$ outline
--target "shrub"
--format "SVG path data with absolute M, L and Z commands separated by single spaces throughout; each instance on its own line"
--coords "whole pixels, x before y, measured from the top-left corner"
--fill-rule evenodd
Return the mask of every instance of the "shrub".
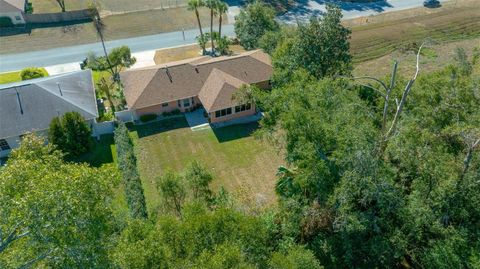
M 10 17 L 0 17 L 0 28 L 3 27 L 10 27 L 14 26 Z
M 81 115 L 77 112 L 69 112 L 60 117 L 54 117 L 51 122 L 48 133 L 49 142 L 55 145 L 63 152 L 68 156 L 66 157 L 78 156 L 88 151 L 91 145 L 91 135 L 92 133 L 90 128 Z
M 130 213 L 132 218 L 141 218 L 146 219 L 148 216 L 144 194 L 144 192 L 136 164 L 136 157 L 134 151 L 134 147 L 125 124 L 126 123 L 120 122 L 115 130 L 114 135 L 118 159 L 118 167 L 121 172 L 125 189 L 125 192 Z
M 22 70 L 20 75 L 22 79 L 23 80 L 27 80 L 44 77 L 46 76 L 45 72 L 40 68 L 33 67 L 29 67 Z
M 164 112 L 163 111 L 162 116 L 167 117 L 176 115 L 180 115 L 181 113 L 182 112 L 178 109 L 174 109 L 176 110 L 173 110 L 169 112 Z
M 146 122 L 154 120 L 158 117 L 157 116 L 156 114 L 148 114 L 140 116 L 140 121 L 142 122 Z

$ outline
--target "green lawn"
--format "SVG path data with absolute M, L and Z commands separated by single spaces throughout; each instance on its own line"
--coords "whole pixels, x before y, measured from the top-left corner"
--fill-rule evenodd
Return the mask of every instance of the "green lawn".
M 137 150 L 138 165 L 145 191 L 149 211 L 155 210 L 160 205 L 159 196 L 155 183 L 157 178 L 168 169 L 180 171 L 189 163 L 194 160 L 198 160 L 210 170 L 214 176 L 213 189 L 217 190 L 222 186 L 236 195 L 246 194 L 247 198 L 272 203 L 275 199 L 274 190 L 275 174 L 279 165 L 284 164 L 280 154 L 269 145 L 254 138 L 251 134 L 258 127 L 257 123 L 230 126 L 213 130 L 191 131 L 183 117 L 139 126 L 130 126 Z
M 116 152 L 113 134 L 106 135 L 101 135 L 100 140 L 93 139 L 92 150 L 75 159 L 74 161 L 79 162 L 85 162 L 91 165 L 91 166 L 98 167 L 102 165 L 116 162 Z
M 22 80 L 20 75 L 21 71 L 14 71 L 16 72 L 0 73 L 0 84 L 4 84 L 9 83 L 20 81 Z M 48 75 L 47 71 L 43 68 L 41 68 L 44 73 L 48 76 Z

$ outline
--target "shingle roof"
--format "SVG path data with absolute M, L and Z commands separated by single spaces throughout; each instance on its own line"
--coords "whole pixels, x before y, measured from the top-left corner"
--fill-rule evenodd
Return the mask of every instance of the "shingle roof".
M 197 96 L 213 70 L 215 68 L 239 80 L 249 84 L 256 83 L 269 80 L 273 71 L 269 56 L 260 50 L 255 50 L 232 56 L 226 56 L 213 58 L 209 57 L 202 57 L 143 68 L 129 70 L 121 73 L 121 77 L 124 87 L 124 92 L 128 107 L 132 109 L 138 109 L 190 97 Z
M 11 12 L 20 11 L 24 12 L 25 6 L 25 0 L 0 0 L 0 12 Z
M 229 107 L 233 107 L 239 104 L 233 100 L 232 96 L 236 90 L 240 88 L 243 85 L 247 83 L 236 78 L 218 69 L 214 68 L 200 91 L 198 96 L 203 105 L 207 112 L 212 112 Z
M 71 111 L 79 112 L 86 120 L 98 117 L 97 107 L 91 71 L 86 70 L 54 76 L 15 83 L 0 85 L 0 138 L 4 138 L 16 136 L 24 134 L 28 132 L 48 129 L 51 120 L 55 117 Z

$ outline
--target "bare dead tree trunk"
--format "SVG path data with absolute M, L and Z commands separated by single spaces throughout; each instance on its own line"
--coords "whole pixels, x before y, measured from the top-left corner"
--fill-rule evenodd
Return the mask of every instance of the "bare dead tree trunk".
M 392 72 L 391 82 L 390 83 L 390 87 L 386 89 L 386 93 L 384 102 L 384 106 L 382 120 L 382 131 L 384 134 L 386 126 L 387 122 L 387 118 L 388 110 L 389 100 L 391 92 L 395 86 L 395 81 L 398 63 L 399 62 L 395 61 L 394 64 Z
M 391 125 L 389 129 L 385 135 L 383 140 L 385 144 L 388 140 L 394 133 L 396 129 L 400 116 L 402 112 L 407 99 L 408 95 L 410 92 L 412 87 L 418 76 L 420 70 L 419 66 L 420 58 L 420 54 L 422 49 L 424 45 L 424 43 L 422 43 L 422 44 L 419 48 L 416 59 L 416 71 L 412 79 L 408 82 L 402 95 L 402 97 L 400 101 L 397 105 L 397 107 L 395 115 Z
M 409 81 L 405 87 L 404 91 L 403 91 L 401 100 L 395 99 L 396 103 L 396 111 L 394 117 L 390 126 L 387 131 L 388 113 L 388 109 L 390 98 L 391 93 L 395 85 L 396 75 L 398 64 L 397 62 L 394 63 L 390 85 L 388 86 L 382 81 L 374 77 L 368 76 L 357 77 L 349 78 L 355 80 L 364 79 L 368 79 L 377 82 L 382 86 L 385 91 L 385 93 L 369 85 L 358 83 L 361 85 L 372 89 L 381 94 L 384 98 L 384 105 L 382 119 L 382 138 L 380 142 L 379 155 L 382 156 L 385 149 L 387 145 L 389 139 L 393 136 L 395 132 L 402 112 L 408 96 L 411 90 L 413 85 L 417 78 L 420 70 L 419 66 L 420 58 L 420 54 L 423 47 L 425 43 L 422 43 L 418 50 L 416 57 L 416 70 L 414 75 Z

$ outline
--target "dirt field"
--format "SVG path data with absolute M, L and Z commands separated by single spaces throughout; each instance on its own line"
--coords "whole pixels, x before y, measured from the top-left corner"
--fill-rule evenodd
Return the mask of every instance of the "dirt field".
M 352 28 L 351 50 L 354 57 L 354 62 L 362 62 L 381 57 L 392 52 L 397 49 L 410 47 L 415 44 L 421 44 L 426 38 L 430 38 L 438 42 L 445 42 L 471 39 L 480 37 L 480 1 L 476 0 L 459 0 L 456 6 L 454 1 L 446 3 L 443 7 L 436 9 L 431 9 L 421 8 L 404 11 L 394 12 L 377 16 L 346 21 L 345 24 Z
M 103 11 L 108 12 L 123 12 L 142 11 L 146 10 L 173 7 L 185 6 L 187 2 L 186 0 L 114 0 L 97 0 L 101 7 Z M 60 7 L 55 0 L 30 0 L 34 8 L 34 13 L 44 13 L 57 12 L 61 11 Z M 75 10 L 87 8 L 89 1 L 85 0 L 66 0 L 66 10 Z
M 413 73 L 415 69 L 416 54 L 412 51 L 397 50 L 389 54 L 379 58 L 356 64 L 354 70 L 354 75 L 359 76 L 370 75 L 378 77 L 383 77 L 390 74 L 393 63 L 396 59 L 399 63 L 398 68 L 399 74 L 403 74 L 406 76 Z M 470 57 L 475 47 L 480 48 L 480 36 L 479 38 L 445 43 L 441 43 L 427 46 L 421 56 L 420 66 L 420 70 L 430 72 L 441 69 L 452 63 L 452 61 L 456 47 L 464 48 Z

